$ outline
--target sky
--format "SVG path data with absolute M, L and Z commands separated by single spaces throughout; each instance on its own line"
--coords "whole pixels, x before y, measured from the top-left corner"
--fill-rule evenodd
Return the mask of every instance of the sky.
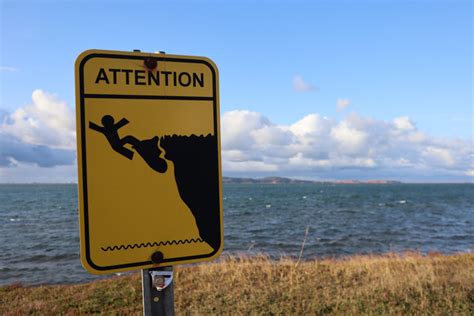
M 319 180 L 358 179 L 390 179 L 411 182 L 474 182 L 474 125 L 472 72 L 473 12 L 472 1 L 155 1 L 0 1 L 0 182 L 77 182 L 75 126 L 74 61 L 81 52 L 92 48 L 125 51 L 139 49 L 143 52 L 164 51 L 169 54 L 207 56 L 219 67 L 223 175 L 242 177 L 281 176 Z

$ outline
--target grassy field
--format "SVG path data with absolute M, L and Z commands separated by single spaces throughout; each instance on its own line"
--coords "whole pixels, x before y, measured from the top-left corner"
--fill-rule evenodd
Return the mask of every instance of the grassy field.
M 286 257 L 274 262 L 265 256 L 251 257 L 227 257 L 213 263 L 188 266 L 178 266 L 175 270 L 175 306 L 177 314 L 189 313 L 194 314 L 309 314 L 415 314 L 474 315 L 474 254 L 460 254 L 447 256 L 433 254 L 426 256 L 413 253 L 399 255 L 391 254 L 379 256 L 355 256 L 337 260 L 329 259 L 297 262 Z M 0 315 L 35 314 L 41 315 L 64 314 L 142 314 L 140 274 L 134 274 L 85 284 L 25 287 L 18 285 L 0 287 Z

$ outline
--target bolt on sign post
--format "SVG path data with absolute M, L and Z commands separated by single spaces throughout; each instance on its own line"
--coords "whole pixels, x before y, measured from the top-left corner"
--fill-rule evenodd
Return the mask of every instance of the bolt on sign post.
M 77 58 L 75 66 L 80 225 L 81 261 L 86 270 L 95 274 L 113 273 L 121 271 L 145 269 L 210 260 L 217 257 L 223 249 L 223 226 L 220 152 L 218 74 L 216 66 L 208 58 L 149 53 L 90 50 L 83 53 Z

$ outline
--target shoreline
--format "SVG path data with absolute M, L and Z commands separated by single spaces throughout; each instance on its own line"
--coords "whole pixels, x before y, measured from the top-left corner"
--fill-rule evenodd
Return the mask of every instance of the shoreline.
M 342 185 L 348 184 L 361 185 L 367 184 L 376 185 L 403 185 L 407 184 L 409 185 L 413 184 L 418 185 L 474 185 L 474 180 L 470 181 L 433 181 L 429 182 L 423 181 L 392 180 L 382 179 L 365 180 L 357 179 L 329 180 L 306 180 L 294 178 L 279 178 L 285 180 L 275 183 L 267 179 L 273 177 L 259 178 L 243 178 L 223 177 L 223 184 L 301 184 L 333 185 L 335 184 Z M 0 185 L 74 185 L 78 186 L 78 182 L 0 182 Z
M 267 256 L 225 256 L 218 260 L 202 264 L 175 266 L 175 307 L 177 313 L 195 312 L 202 314 L 240 313 L 329 314 L 357 314 L 366 313 L 399 314 L 442 313 L 467 315 L 474 307 L 474 253 L 441 254 L 437 253 L 422 254 L 414 252 L 390 253 L 378 255 L 357 255 L 334 259 L 300 260 L 284 257 L 273 261 Z M 1 315 L 11 315 L 31 313 L 50 314 L 73 313 L 97 313 L 104 312 L 141 314 L 141 284 L 139 272 L 80 284 L 27 286 L 16 284 L 0 286 Z

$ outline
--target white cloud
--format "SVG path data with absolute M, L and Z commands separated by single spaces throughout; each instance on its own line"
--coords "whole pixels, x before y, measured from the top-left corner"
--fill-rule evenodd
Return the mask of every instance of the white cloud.
M 352 153 L 356 154 L 362 151 L 366 143 L 368 137 L 366 132 L 362 130 L 350 127 L 348 121 L 343 121 L 336 126 L 332 128 L 330 135 L 336 141 L 338 148 L 338 152 L 343 153 L 351 154 Z
M 45 92 L 41 90 L 35 90 L 32 94 L 32 104 L 26 106 L 18 109 L 11 114 L 6 116 L 0 124 L 0 134 L 16 138 L 22 142 L 33 145 L 39 145 L 46 146 L 57 149 L 64 149 L 71 150 L 75 148 L 75 121 L 73 112 L 64 101 L 60 100 L 54 95 Z
M 415 126 L 407 116 L 403 116 L 405 117 L 399 117 L 394 119 L 393 122 L 395 126 L 398 130 L 407 131 L 411 131 L 415 130 Z
M 288 144 L 292 141 L 292 134 L 285 129 L 279 126 L 265 126 L 261 128 L 256 130 L 255 130 L 250 133 L 254 140 L 256 144 L 262 147 L 275 146 L 284 146 Z
M 450 148 L 443 148 L 431 146 L 426 146 L 422 151 L 422 156 L 426 158 L 430 164 L 435 165 L 439 165 L 452 166 L 454 165 L 456 161 L 452 155 L 452 152 L 448 149 Z
M 39 167 L 37 164 L 16 162 L 14 167 L 0 167 L 0 183 L 30 183 L 34 182 L 39 183 L 70 183 L 77 182 L 77 168 L 75 164 L 49 167 Z
M 293 87 L 295 91 L 300 92 L 307 92 L 317 90 L 317 87 L 313 85 L 306 82 L 305 81 L 301 75 L 295 75 L 293 78 Z
M 350 100 L 348 99 L 337 99 L 337 105 L 336 107 L 338 112 L 345 110 L 350 104 Z
M 347 174 L 348 169 L 359 175 L 370 175 L 373 179 L 382 174 L 406 176 L 410 174 L 443 176 L 447 179 L 465 179 L 474 176 L 474 140 L 442 139 L 419 131 L 415 123 L 408 117 L 399 117 L 389 121 L 376 120 L 354 113 L 350 113 L 340 120 L 324 117 L 317 113 L 311 113 L 289 125 L 276 124 L 260 113 L 242 110 L 223 113 L 221 120 L 222 162 L 223 172 L 238 174 L 260 173 L 290 175 L 297 173 L 307 177 L 329 174 L 334 177 L 338 174 Z M 15 181 L 26 178 L 30 172 L 32 181 L 37 178 L 44 182 L 48 169 L 57 173 L 56 181 L 63 174 L 71 178 L 75 160 L 75 142 L 74 113 L 65 102 L 52 95 L 41 90 L 34 90 L 31 104 L 18 109 L 10 114 L 2 115 L 4 120 L 0 124 L 0 175 L 3 181 Z
M 8 137 L 0 132 L 0 167 L 17 166 L 19 162 L 26 163 L 35 164 L 40 167 L 51 167 L 59 165 L 71 165 L 75 159 L 75 151 L 71 150 L 57 149 L 42 145 L 33 145 L 25 143 L 11 137 Z
M 277 125 L 260 113 L 245 111 L 232 111 L 224 114 L 222 119 L 223 161 L 224 172 L 283 172 L 287 174 L 295 171 L 316 173 L 330 170 L 334 173 L 348 169 L 372 170 L 375 178 L 382 169 L 394 173 L 398 172 L 420 174 L 433 172 L 454 176 L 473 175 L 473 146 L 467 141 L 452 139 L 441 139 L 420 132 L 412 121 L 407 117 L 396 118 L 390 122 L 371 119 L 352 113 L 339 121 L 324 117 L 316 113 L 310 114 L 290 125 Z
M 0 72 L 14 72 L 18 71 L 18 69 L 13 67 L 1 66 L 0 67 Z
M 256 112 L 244 111 L 231 111 L 223 114 L 221 121 L 221 128 L 222 134 L 227 136 L 222 138 L 222 147 L 225 148 L 229 147 L 248 148 L 252 144 L 249 138 L 249 134 L 253 131 L 258 130 L 263 127 L 271 125 L 270 124 L 269 120 Z
M 299 136 L 304 136 L 309 135 L 307 136 L 313 137 L 319 135 L 328 130 L 328 128 L 334 124 L 334 122 L 330 120 L 326 117 L 322 117 L 318 114 L 309 114 L 300 120 L 290 126 L 290 131 Z
M 223 170 L 230 172 L 248 172 L 250 169 L 254 172 L 279 172 L 279 167 L 275 164 L 267 163 L 260 161 L 234 161 L 225 160 L 223 163 Z

